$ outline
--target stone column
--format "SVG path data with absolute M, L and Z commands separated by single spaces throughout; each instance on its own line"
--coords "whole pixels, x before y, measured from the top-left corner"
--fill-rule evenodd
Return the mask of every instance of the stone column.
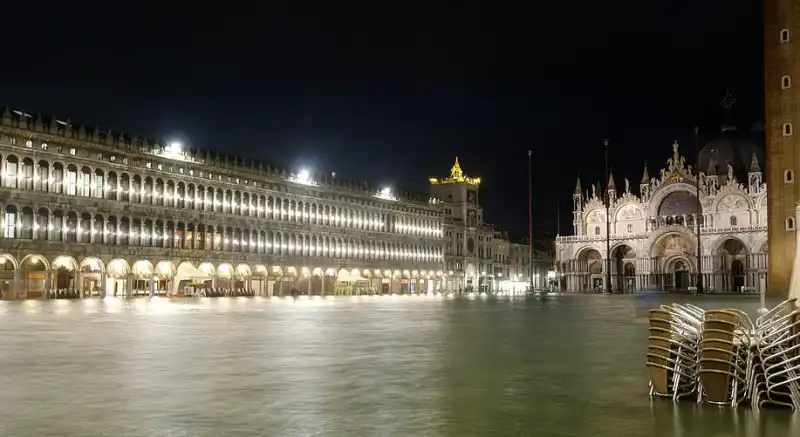
M 77 268 L 75 275 L 75 285 L 76 291 L 77 291 L 80 298 L 83 298 L 83 279 L 82 274 L 79 267 Z
M 18 266 L 14 273 L 13 288 L 12 295 L 15 299 L 19 299 L 21 291 L 23 278 L 22 272 L 20 270 L 21 266 Z M 11 262 L 10 260 L 6 262 Z
M 126 298 L 131 298 L 132 296 L 133 291 L 134 279 L 135 279 L 133 274 L 129 274 L 126 278 L 125 283 L 125 289 L 124 294 Z

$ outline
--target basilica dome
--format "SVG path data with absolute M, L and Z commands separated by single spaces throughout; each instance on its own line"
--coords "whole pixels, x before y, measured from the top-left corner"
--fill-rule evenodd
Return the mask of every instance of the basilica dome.
M 726 175 L 728 171 L 727 166 L 731 165 L 738 181 L 747 181 L 746 175 L 750 170 L 754 152 L 762 169 L 765 163 L 764 153 L 756 137 L 748 132 L 738 130 L 736 127 L 729 126 L 723 128 L 720 134 L 699 151 L 699 170 L 708 174 Z

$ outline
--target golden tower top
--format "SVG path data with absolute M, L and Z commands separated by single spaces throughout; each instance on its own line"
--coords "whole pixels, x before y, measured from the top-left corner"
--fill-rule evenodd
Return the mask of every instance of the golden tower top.
M 447 184 L 462 183 L 470 185 L 479 186 L 481 182 L 481 178 L 471 178 L 466 175 L 461 168 L 459 162 L 458 158 L 456 155 L 454 164 L 451 169 L 449 178 L 443 179 L 429 178 L 430 183 L 435 185 L 440 184 Z

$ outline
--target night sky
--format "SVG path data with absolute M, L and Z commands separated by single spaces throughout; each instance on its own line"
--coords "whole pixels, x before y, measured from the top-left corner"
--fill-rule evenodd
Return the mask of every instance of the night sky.
M 19 5 L 4 5 L 2 56 L 0 60 L 0 104 L 151 138 L 180 138 L 192 146 L 262 159 L 293 169 L 305 167 L 358 181 L 397 185 L 409 190 L 425 191 L 428 176 L 446 176 L 456 154 L 467 174 L 484 178 L 481 196 L 489 222 L 522 236 L 527 233 L 527 149 L 533 149 L 534 228 L 539 232 L 556 232 L 556 205 L 560 198 L 562 234 L 571 232 L 571 195 L 579 172 L 585 187 L 603 177 L 603 138 L 611 139 L 610 159 L 619 188 L 625 175 L 637 189 L 645 159 L 654 175 L 670 155 L 673 139 L 682 142 L 688 161 L 693 161 L 693 129 L 699 124 L 701 145 L 718 133 L 724 114 L 719 103 L 728 88 L 737 99 L 732 115 L 744 128 L 762 119 L 762 32 L 760 2 L 720 0 L 626 1 L 575 1 L 537 3 L 490 1 L 444 7 L 433 1 L 421 3 L 382 3 L 383 7 L 319 8 L 323 2 L 307 3 L 298 11 L 279 10 L 254 3 L 214 2 L 207 7 L 173 9 L 154 2 L 151 9 L 81 7 L 70 1 L 57 8 L 45 3 L 23 11 Z

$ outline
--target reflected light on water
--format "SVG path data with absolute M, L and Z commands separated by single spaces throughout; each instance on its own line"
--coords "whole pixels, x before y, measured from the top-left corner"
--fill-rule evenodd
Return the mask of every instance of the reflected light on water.
M 631 320 L 644 309 L 684 298 L 704 308 L 738 307 L 750 312 L 759 306 L 758 299 L 671 296 L 644 300 L 623 296 L 560 296 L 556 298 L 501 297 L 474 293 L 403 296 L 302 297 L 166 299 L 88 299 L 72 301 L 0 302 L 0 366 L 11 371 L 0 372 L 0 433 L 4 436 L 168 435 L 229 436 L 272 435 L 380 436 L 576 436 L 609 437 L 646 436 L 800 436 L 798 417 L 787 411 L 720 408 L 648 398 L 645 358 L 648 328 Z

